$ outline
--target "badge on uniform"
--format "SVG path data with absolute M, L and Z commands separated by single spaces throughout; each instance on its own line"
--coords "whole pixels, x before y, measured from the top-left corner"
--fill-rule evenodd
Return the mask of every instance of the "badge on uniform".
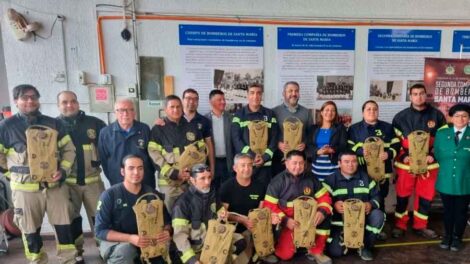
M 145 149 L 145 141 L 142 139 L 138 139 L 137 143 L 139 148 L 141 149 Z
M 187 132 L 186 135 L 187 140 L 190 141 L 194 141 L 196 138 L 195 134 L 192 132 Z
M 436 125 L 435 121 L 433 120 L 429 120 L 427 123 L 428 128 L 434 128 Z
M 87 132 L 87 136 L 91 139 L 96 139 L 96 131 L 93 129 L 88 129 Z

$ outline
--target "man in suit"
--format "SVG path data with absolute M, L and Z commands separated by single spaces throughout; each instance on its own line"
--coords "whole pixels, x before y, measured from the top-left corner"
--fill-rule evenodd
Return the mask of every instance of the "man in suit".
M 215 153 L 215 167 L 213 185 L 217 190 L 220 187 L 222 183 L 228 179 L 233 175 L 232 171 L 233 163 L 233 152 L 231 138 L 231 130 L 232 116 L 229 112 L 225 111 L 226 102 L 224 93 L 220 90 L 211 90 L 209 96 L 211 111 L 205 116 L 211 121 L 212 129 L 212 137 Z

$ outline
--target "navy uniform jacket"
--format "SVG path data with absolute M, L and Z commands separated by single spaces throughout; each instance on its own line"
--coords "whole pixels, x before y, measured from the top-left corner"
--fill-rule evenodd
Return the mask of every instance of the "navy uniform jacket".
M 232 125 L 231 129 L 232 135 L 232 140 L 235 150 L 235 154 L 240 153 L 247 153 L 253 157 L 256 155 L 250 148 L 249 137 L 249 131 L 248 126 L 251 121 L 256 121 L 260 120 L 268 123 L 268 145 L 262 157 L 264 162 L 264 166 L 271 166 L 274 152 L 277 147 L 277 122 L 273 111 L 262 106 L 260 108 L 257 112 L 251 112 L 248 107 L 248 104 L 236 112 L 232 120 Z
M 351 150 L 355 152 L 358 156 L 358 161 L 360 166 L 363 170 L 367 171 L 366 164 L 363 155 L 363 144 L 366 138 L 373 136 L 378 137 L 384 142 L 384 151 L 388 153 L 388 158 L 385 162 L 385 174 L 392 174 L 392 169 L 393 161 L 397 154 L 400 149 L 400 140 L 396 136 L 393 129 L 392 125 L 386 122 L 378 120 L 376 124 L 374 125 L 367 124 L 364 120 L 354 124 L 349 128 L 348 133 L 348 143 Z
M 123 181 L 123 177 L 120 172 L 122 159 L 127 155 L 132 154 L 138 155 L 144 159 L 144 168 L 145 174 L 143 183 L 152 187 L 155 188 L 155 183 L 154 168 L 149 157 L 147 150 L 150 134 L 150 128 L 145 124 L 135 120 L 134 123 L 129 133 L 125 133 L 120 127 L 117 121 L 102 129 L 99 138 L 99 143 L 98 143 L 100 159 L 105 176 L 109 180 L 111 185 L 119 183 Z
M 100 130 L 107 125 L 101 120 L 95 117 L 86 115 L 84 111 L 80 111 L 75 117 L 66 117 L 62 115 L 56 118 L 62 123 L 65 128 L 67 133 L 71 136 L 73 142 L 76 148 L 76 159 L 73 166 L 71 175 L 66 179 L 67 183 L 82 185 L 89 184 L 100 181 L 100 172 L 101 174 L 100 163 L 98 153 L 98 142 Z
M 128 234 L 138 234 L 137 223 L 135 213 L 132 207 L 134 206 L 138 198 L 144 194 L 149 192 L 154 193 L 163 201 L 164 199 L 163 195 L 159 193 L 150 186 L 142 185 L 141 191 L 136 195 L 131 193 L 126 190 L 123 183 L 121 183 L 113 186 L 103 192 L 99 200 L 96 215 L 95 234 L 98 239 L 106 241 L 107 235 L 110 230 Z M 163 207 L 164 219 L 164 224 L 169 225 L 171 221 L 170 216 L 165 206 Z
M 351 198 L 359 199 L 364 202 L 370 202 L 372 206 L 372 209 L 378 209 L 380 205 L 379 204 L 380 198 L 378 186 L 375 181 L 371 180 L 365 172 L 359 170 L 349 179 L 345 178 L 338 168 L 335 173 L 327 177 L 323 183 L 331 195 L 333 206 L 338 201 L 344 201 Z M 342 225 L 342 215 L 334 212 L 332 224 L 335 225 Z

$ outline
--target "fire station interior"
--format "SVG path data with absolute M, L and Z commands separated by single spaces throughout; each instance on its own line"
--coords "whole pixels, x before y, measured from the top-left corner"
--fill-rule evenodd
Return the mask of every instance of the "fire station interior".
M 453 60 L 470 59 L 470 2 L 466 0 L 443 1 L 437 0 L 364 0 L 360 1 L 338 0 L 241 0 L 237 1 L 223 0 L 89 0 L 85 1 L 63 0 L 0 0 L 0 119 L 7 119 L 18 112 L 11 92 L 14 86 L 26 83 L 34 85 L 40 92 L 41 112 L 52 117 L 59 116 L 56 96 L 60 91 L 69 90 L 76 93 L 82 110 L 108 124 L 116 120 L 113 104 L 119 98 L 131 98 L 137 107 L 137 119 L 152 127 L 156 119 L 164 117 L 163 101 L 165 96 L 173 94 L 180 96 L 186 88 L 195 88 L 199 93 L 199 113 L 204 114 L 210 111 L 208 94 L 213 89 L 221 89 L 226 93 L 227 109 L 233 112 L 247 103 L 246 92 L 251 81 L 264 85 L 263 106 L 271 108 L 283 103 L 282 89 L 286 81 L 300 82 L 300 104 L 305 105 L 317 120 L 321 104 L 328 100 L 336 101 L 340 121 L 348 126 L 362 120 L 361 104 L 370 99 L 377 101 L 380 108 L 379 119 L 391 122 L 396 112 L 410 106 L 407 88 L 416 83 L 426 83 L 425 64 L 427 58 L 443 58 L 452 61 L 446 64 L 446 76 L 452 75 Z M 388 236 L 386 240 L 376 242 L 373 263 L 470 263 L 470 219 L 463 237 L 464 249 L 457 252 L 439 249 L 444 230 L 442 202 L 437 194 L 433 200 L 428 225 L 440 236 L 435 239 L 426 239 L 409 232 L 399 239 L 391 236 L 395 216 L 396 196 L 395 187 L 396 177 L 392 174 L 389 193 L 385 199 L 386 220 L 383 230 Z M 27 263 L 20 231 L 14 224 L 10 182 L 0 172 L 0 223 L 4 228 L 4 250 L 0 249 L 0 263 Z M 103 263 L 88 223 L 83 221 L 85 236 L 85 263 Z M 46 217 L 41 229 L 50 263 L 59 263 L 53 230 Z M 333 258 L 333 263 L 362 263 L 355 250 L 349 250 L 345 257 Z M 313 263 L 305 257 L 305 250 L 300 249 L 292 260 L 278 263 Z M 444 108 L 457 102 L 438 97 L 437 90 L 427 100 L 441 100 Z M 218 36 L 205 33 L 207 28 L 220 30 Z M 400 35 L 395 39 L 381 40 L 395 34 Z M 102 174 L 107 189 L 110 185 Z M 414 211 L 410 201 L 409 212 Z M 470 93 L 460 95 L 470 98 Z

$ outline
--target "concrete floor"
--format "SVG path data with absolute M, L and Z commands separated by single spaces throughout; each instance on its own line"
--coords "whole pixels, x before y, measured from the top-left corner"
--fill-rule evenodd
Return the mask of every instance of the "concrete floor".
M 374 251 L 375 256 L 375 260 L 367 263 L 386 263 L 395 264 L 418 263 L 424 263 L 429 264 L 433 263 L 440 264 L 470 264 L 470 227 L 467 228 L 465 237 L 467 241 L 463 250 L 457 253 L 443 250 L 438 247 L 438 240 L 432 241 L 427 241 L 415 236 L 409 231 L 403 239 L 389 239 L 385 242 L 380 243 Z M 23 255 L 23 246 L 20 238 L 16 238 L 10 241 L 10 247 L 8 255 L 0 256 L 0 264 L 22 264 L 27 263 Z M 93 237 L 87 236 L 85 240 L 85 261 L 89 264 L 102 264 Z M 357 255 L 354 249 L 346 256 L 338 259 L 334 259 L 334 264 L 344 264 L 365 263 Z M 55 253 L 55 242 L 51 239 L 46 239 L 44 242 L 46 250 L 49 255 L 50 263 L 58 263 Z M 429 225 L 441 234 L 442 228 L 439 213 L 430 217 L 431 221 Z M 291 261 L 282 263 L 289 263 L 304 264 L 311 263 L 303 256 L 298 256 Z M 391 230 L 391 226 L 388 222 L 384 228 L 388 234 Z M 412 245 L 417 241 L 418 245 Z M 404 245 L 398 245 L 403 243 L 409 243 Z

